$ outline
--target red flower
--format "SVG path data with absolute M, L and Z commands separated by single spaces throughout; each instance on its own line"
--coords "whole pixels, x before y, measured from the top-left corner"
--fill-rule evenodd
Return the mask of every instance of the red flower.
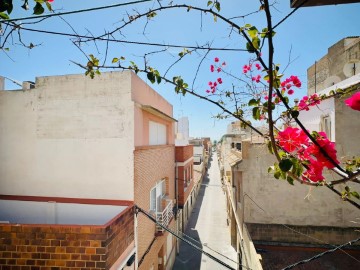
M 285 130 L 278 133 L 277 138 L 279 145 L 287 151 L 292 152 L 296 150 L 299 150 L 303 145 L 307 145 L 309 140 L 306 134 L 300 129 L 299 128 L 287 127 Z
M 206 93 L 210 93 L 210 90 L 206 90 Z
M 218 78 L 217 81 L 219 84 L 222 84 L 222 79 L 220 78 Z
M 217 69 L 218 74 L 220 71 L 221 73 L 221 68 L 220 67 L 218 68 Z
M 47 2 L 51 3 L 55 0 L 47 0 Z
M 360 92 L 355 93 L 352 97 L 349 97 L 351 98 L 345 100 L 345 104 L 351 108 L 351 109 L 355 110 L 360 111 Z
M 260 64 L 256 63 L 255 65 L 257 69 L 258 70 L 262 69 L 261 68 Z
M 294 92 L 294 90 L 290 89 L 288 92 L 289 95 L 292 95 Z
M 213 72 L 214 72 L 214 65 L 210 65 L 210 71 Z
M 217 62 L 219 62 L 219 58 L 217 57 L 215 57 L 214 61 Z

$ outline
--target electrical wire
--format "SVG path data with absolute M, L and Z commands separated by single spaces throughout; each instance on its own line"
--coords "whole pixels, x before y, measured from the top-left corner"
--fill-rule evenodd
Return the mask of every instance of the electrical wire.
M 158 222 L 157 221 L 155 218 L 141 208 L 136 205 L 135 206 L 135 207 L 137 211 L 142 213 L 157 225 L 159 226 L 177 238 L 186 243 L 190 246 L 198 251 L 203 254 L 222 265 L 228 269 L 235 270 L 235 268 L 234 268 L 215 257 L 207 252 L 203 250 L 189 241 L 185 239 L 178 235 L 167 227 Z M 241 267 L 249 270 L 253 270 L 252 269 L 245 266 L 243 266 L 239 264 Z
M 285 267 L 286 268 L 282 268 L 282 270 L 286 270 L 294 268 L 294 267 L 299 265 L 304 264 L 311 262 L 311 261 L 319 258 L 329 253 L 332 253 L 339 249 L 340 249 L 348 245 L 351 245 L 359 241 L 360 241 L 360 238 L 356 238 L 358 239 L 355 239 L 346 243 L 336 247 L 336 248 L 329 250 L 326 251 L 316 255 L 308 259 L 303 260 L 293 264 Z
M 25 17 L 18 18 L 12 19 L 6 19 L 0 20 L 0 23 L 5 22 L 12 22 L 22 20 L 22 21 L 27 20 L 43 18 L 48 18 L 52 17 L 59 16 L 74 14 L 86 12 L 88 12 L 100 10 L 123 6 L 136 4 L 154 1 L 152 0 L 140 0 L 138 1 L 128 2 L 105 6 L 96 7 L 94 8 L 84 9 L 72 11 L 57 13 L 46 14 L 42 15 Z
M 245 49 L 229 48 L 215 48 L 204 46 L 190 46 L 184 45 L 166 44 L 158 43 L 144 42 L 124 40 L 105 38 L 82 35 L 68 33 L 51 31 L 46 30 L 34 29 L 21 26 L 20 29 L 23 30 L 33 32 L 48 34 L 64 36 L 72 37 L 77 38 L 83 38 L 95 40 L 111 42 L 122 43 L 137 45 L 156 46 L 160 47 L 177 48 L 183 48 L 200 50 L 219 51 L 249 51 Z M 12 24 L 9 24 L 5 22 L 5 24 L 13 26 Z

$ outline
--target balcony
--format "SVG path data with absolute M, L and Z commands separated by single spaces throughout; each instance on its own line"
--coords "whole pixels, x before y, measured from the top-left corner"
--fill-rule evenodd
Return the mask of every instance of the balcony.
M 157 222 L 166 227 L 168 226 L 170 222 L 173 217 L 173 201 L 171 200 L 163 200 L 163 203 L 164 207 L 162 212 L 156 212 L 156 218 Z M 158 232 L 164 232 L 164 230 L 161 226 L 157 225 L 156 230 Z

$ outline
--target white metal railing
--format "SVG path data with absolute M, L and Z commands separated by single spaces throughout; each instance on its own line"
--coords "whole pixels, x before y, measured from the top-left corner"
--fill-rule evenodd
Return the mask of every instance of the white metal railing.
M 166 200 L 167 203 L 163 211 L 161 212 L 156 212 L 156 218 L 157 222 L 164 226 L 168 226 L 173 216 L 173 201 L 171 200 Z M 164 230 L 161 226 L 157 225 L 157 231 L 159 231 L 163 232 Z

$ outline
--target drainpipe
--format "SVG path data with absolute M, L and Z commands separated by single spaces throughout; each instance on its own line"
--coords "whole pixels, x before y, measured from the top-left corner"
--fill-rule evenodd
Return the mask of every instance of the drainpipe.
M 138 223 L 137 218 L 138 214 L 138 210 L 139 209 L 135 208 L 134 226 L 134 233 L 135 247 L 136 251 L 135 256 L 135 264 L 134 269 L 137 270 L 138 268 L 139 259 L 138 256 L 139 252 L 138 251 L 138 232 L 137 234 L 138 227 Z
M 175 187 L 176 205 L 176 214 L 175 212 L 176 218 L 176 231 L 178 234 L 179 230 L 179 226 L 178 209 L 178 166 L 176 161 L 175 164 Z M 179 252 L 179 241 L 177 237 L 176 239 L 176 253 L 178 256 Z

